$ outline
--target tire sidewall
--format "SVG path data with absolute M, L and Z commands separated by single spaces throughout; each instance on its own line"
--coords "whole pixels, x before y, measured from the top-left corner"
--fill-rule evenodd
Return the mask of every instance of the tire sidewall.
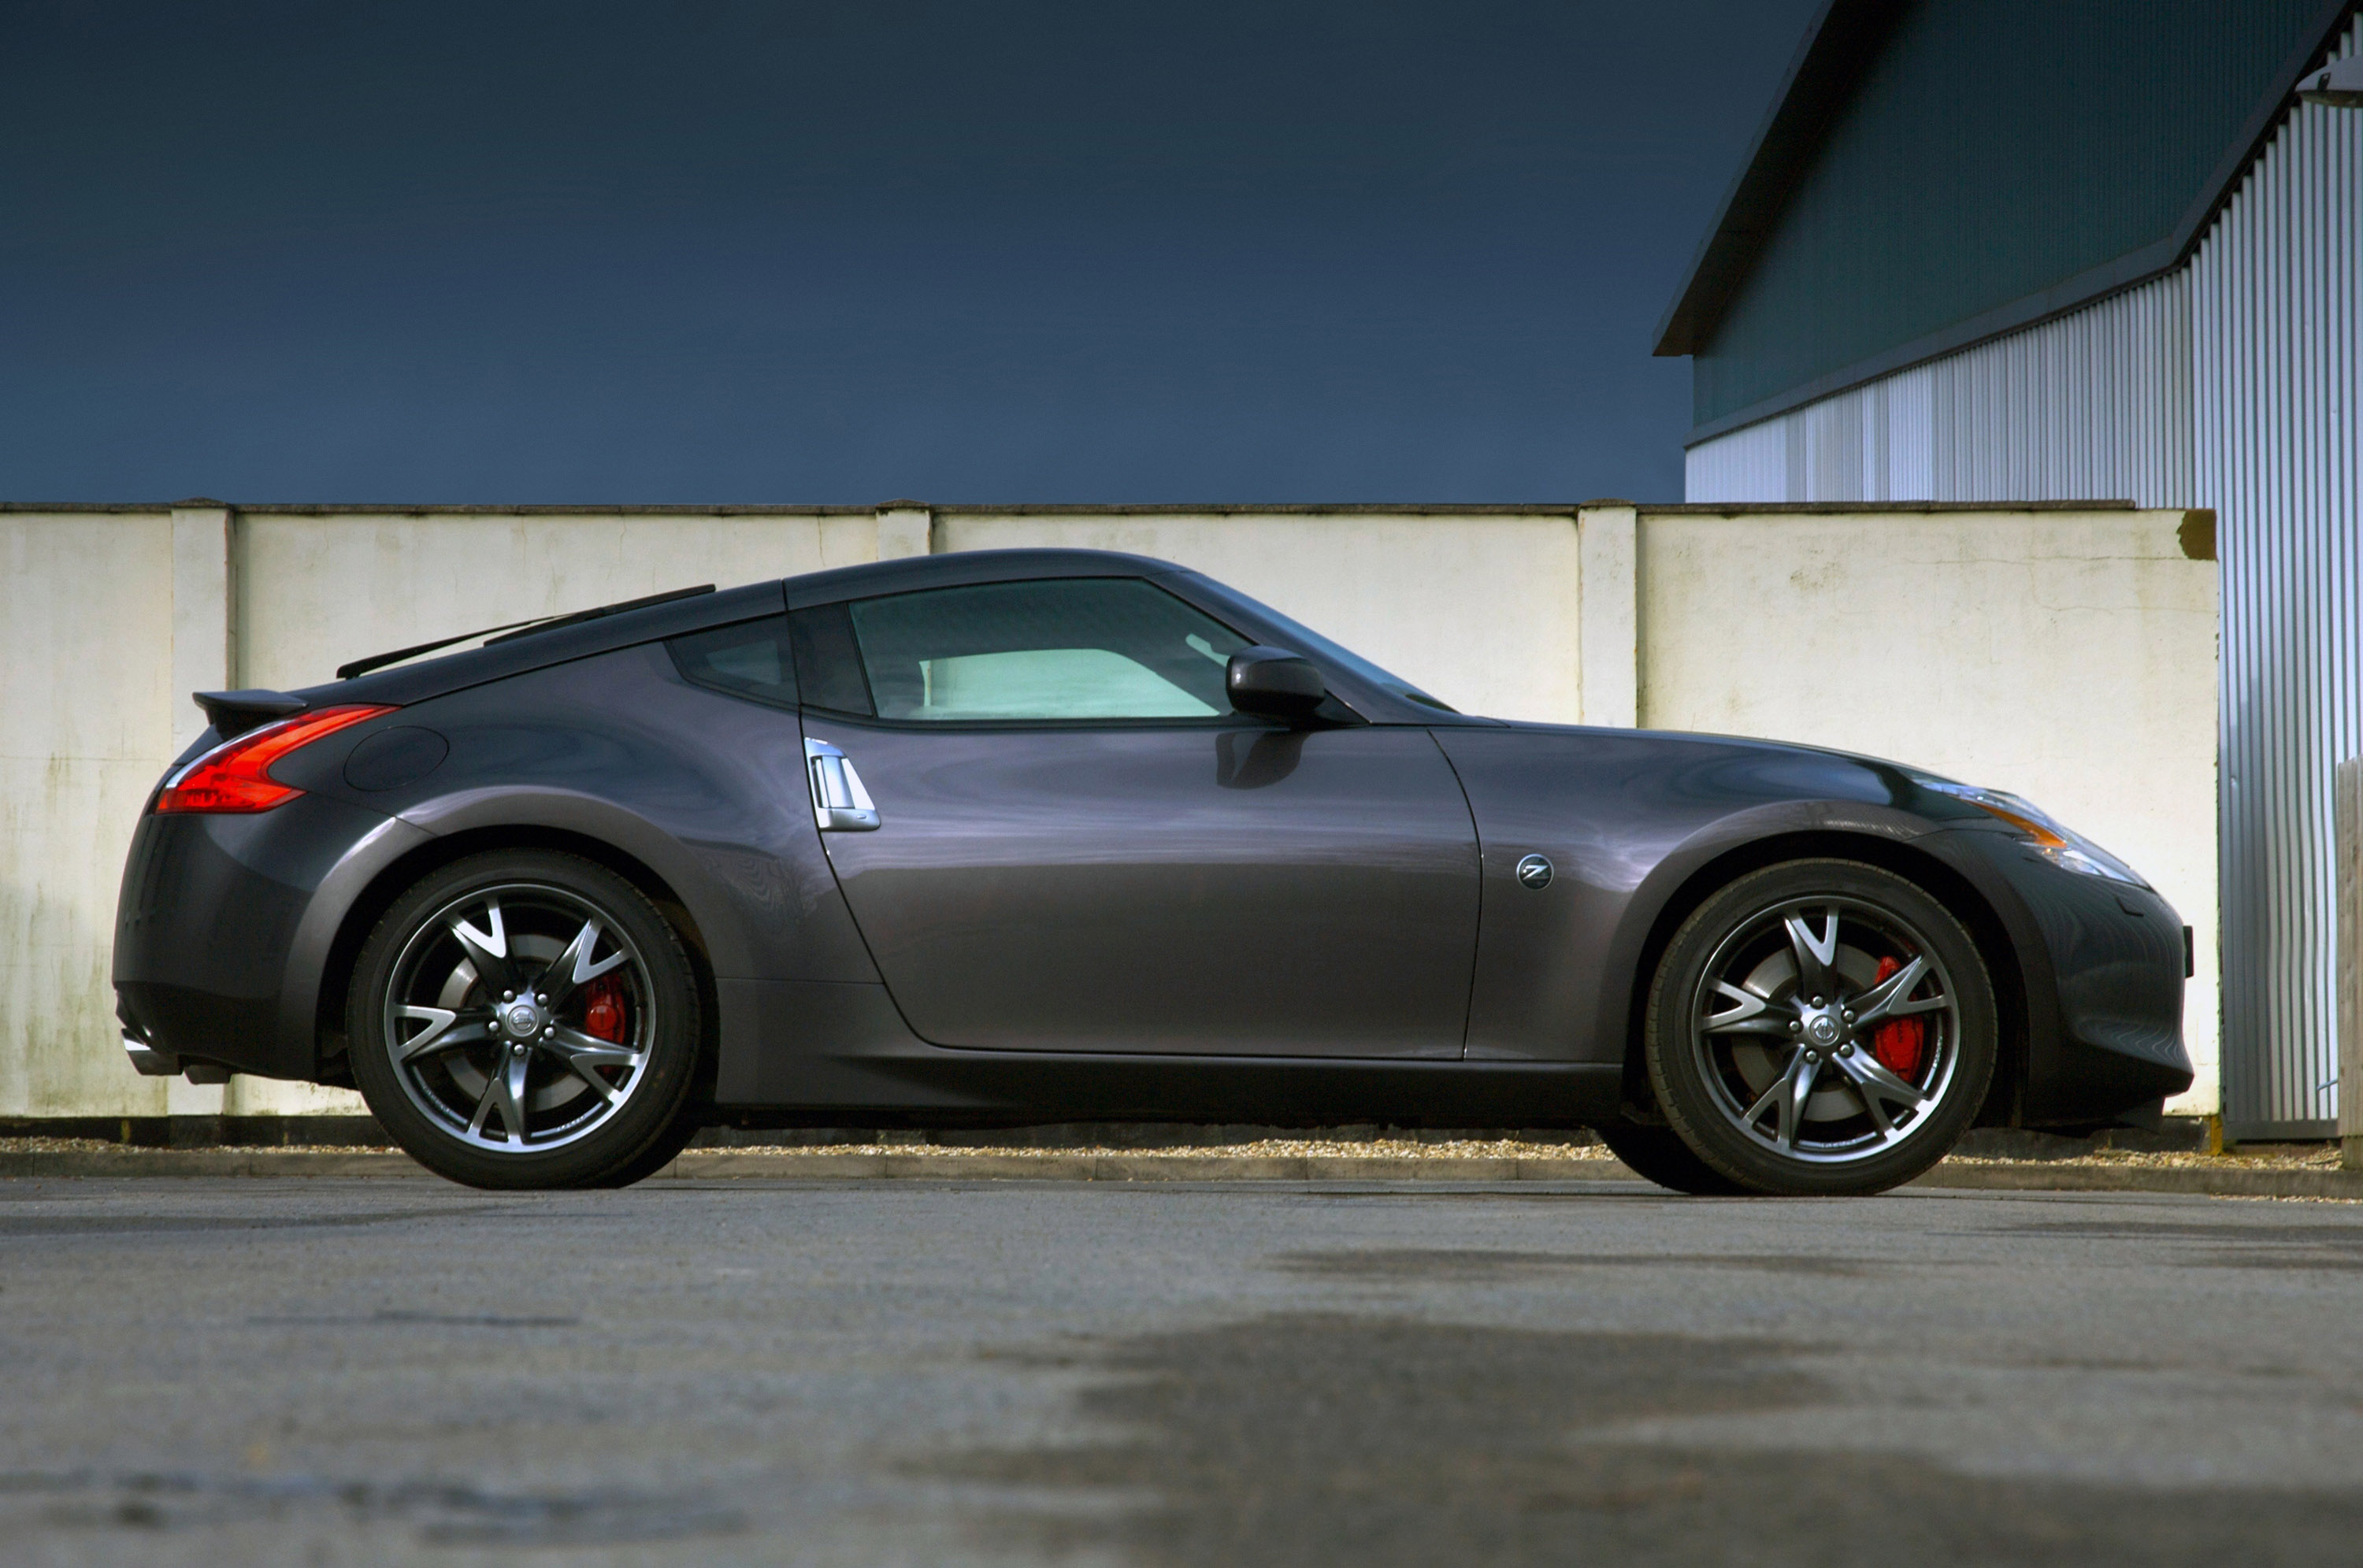
M 357 958 L 347 1002 L 349 1048 L 355 1082 L 376 1119 L 408 1154 L 437 1173 L 466 1185 L 494 1188 L 548 1188 L 606 1185 L 641 1165 L 646 1151 L 673 1132 L 687 1114 L 699 1065 L 702 1018 L 693 970 L 677 933 L 636 886 L 606 867 L 579 856 L 553 851 L 511 850 L 475 855 L 429 874 L 397 898 L 373 929 Z M 641 955 L 657 1003 L 658 1025 L 640 1070 L 646 1077 L 612 1120 L 574 1141 L 545 1152 L 509 1154 L 477 1149 L 454 1138 L 413 1102 L 389 1056 L 383 1022 L 386 997 L 401 953 L 428 915 L 473 891 L 518 883 L 545 886 L 591 902 L 629 937 Z
M 1927 891 L 1901 876 L 1862 862 L 1822 859 L 1784 863 L 1745 876 L 1707 899 L 1678 929 L 1651 983 L 1645 1029 L 1645 1054 L 1652 1090 L 1670 1126 L 1703 1161 L 1751 1192 L 1791 1195 L 1858 1195 L 1881 1191 L 1917 1176 L 1941 1160 L 1972 1124 L 1983 1102 L 1999 1053 L 1999 1021 L 1992 986 L 1978 945 L 1957 917 Z M 1773 905 L 1824 895 L 1853 899 L 1892 911 L 1924 935 L 1948 973 L 1960 1022 L 1958 1060 L 1937 1106 L 1896 1146 L 1857 1162 L 1826 1165 L 1785 1158 L 1752 1141 L 1720 1112 L 1694 1059 L 1690 1034 L 1690 1010 L 1710 960 L 1725 937 Z

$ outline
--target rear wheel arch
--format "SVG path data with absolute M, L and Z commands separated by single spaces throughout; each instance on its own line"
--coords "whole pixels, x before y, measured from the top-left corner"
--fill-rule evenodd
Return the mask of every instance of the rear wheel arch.
M 346 911 L 321 973 L 316 1010 L 316 1061 L 321 1082 L 352 1088 L 349 1066 L 344 1061 L 346 1001 L 357 960 L 370 933 L 402 893 L 449 864 L 489 850 L 541 849 L 573 855 L 609 869 L 634 885 L 673 926 L 688 954 L 699 988 L 704 1038 L 700 1042 L 704 1071 L 710 1077 L 716 1054 L 718 1009 L 710 949 L 697 921 L 672 886 L 647 863 L 605 841 L 575 832 L 530 824 L 483 826 L 436 838 L 383 867 Z
M 1946 906 L 1968 930 L 1987 968 L 2002 1028 L 1999 1059 L 1976 1125 L 2015 1124 L 2031 1048 L 2032 1022 L 2025 980 L 2014 943 L 2000 915 L 1975 886 L 1942 860 L 1904 842 L 1863 834 L 1801 833 L 1775 835 L 1732 847 L 1693 870 L 1659 905 L 1628 977 L 1623 1026 L 1625 1097 L 1633 1107 L 1650 1108 L 1653 1099 L 1643 1058 L 1649 986 L 1676 931 L 1713 894 L 1749 873 L 1790 861 L 1827 858 L 1849 860 L 1878 867 L 1912 881 Z

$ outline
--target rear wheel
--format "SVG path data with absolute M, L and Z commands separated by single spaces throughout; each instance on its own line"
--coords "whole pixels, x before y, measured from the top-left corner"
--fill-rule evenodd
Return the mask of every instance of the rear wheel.
M 694 974 L 676 933 L 638 889 L 609 869 L 578 856 L 545 851 L 504 851 L 473 856 L 433 873 L 396 900 L 362 947 L 348 1003 L 354 1078 L 380 1122 L 419 1162 L 456 1181 L 484 1187 L 558 1187 L 614 1185 L 653 1174 L 692 1133 L 702 1018 Z
M 1838 859 L 1777 865 L 1745 877 L 1709 898 L 1675 933 L 1651 988 L 1645 1047 L 1651 1087 L 1671 1129 L 1703 1163 L 1749 1192 L 1797 1195 L 1870 1194 L 1911 1179 L 1941 1160 L 1971 1123 L 1984 1097 L 1997 1055 L 1997 1016 L 1991 986 L 1976 945 L 1959 922 L 1924 889 L 1884 869 Z

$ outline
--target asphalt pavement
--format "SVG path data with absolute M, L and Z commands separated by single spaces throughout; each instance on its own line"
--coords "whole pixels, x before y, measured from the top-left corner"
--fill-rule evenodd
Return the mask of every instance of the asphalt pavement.
M 1683 1200 L 1635 1183 L 671 1182 L 600 1194 L 490 1195 L 420 1181 L 0 1181 L 0 1562 L 35 1563 L 697 1562 L 1349 1565 L 1536 1563 L 2352 1563 L 2363 1555 L 2363 1206 L 2142 1194 L 1912 1191 L 1864 1201 Z

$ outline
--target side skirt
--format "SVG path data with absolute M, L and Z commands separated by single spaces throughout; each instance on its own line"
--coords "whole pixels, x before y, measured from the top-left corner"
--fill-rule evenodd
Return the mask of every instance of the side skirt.
M 1617 1114 L 1622 1069 L 1614 1064 L 1071 1055 L 954 1050 L 930 1045 L 911 1033 L 882 985 L 718 980 L 722 1048 L 716 1084 L 717 1110 L 776 1124 L 1002 1126 L 1069 1121 L 1218 1121 L 1312 1127 L 1375 1121 L 1402 1126 L 1585 1126 Z

